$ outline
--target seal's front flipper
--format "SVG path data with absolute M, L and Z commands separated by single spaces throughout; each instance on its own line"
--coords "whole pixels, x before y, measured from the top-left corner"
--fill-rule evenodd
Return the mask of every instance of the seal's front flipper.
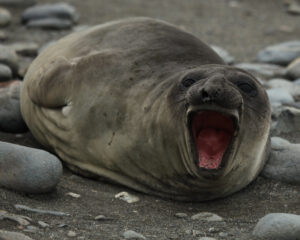
M 75 64 L 73 64 L 63 57 L 58 57 L 49 63 L 45 65 L 40 67 L 33 76 L 31 75 L 30 79 L 25 79 L 30 82 L 26 86 L 28 91 L 28 95 L 34 104 L 47 108 L 59 108 L 68 105 L 68 97 L 70 92 L 73 85 L 72 80 L 72 70 Z

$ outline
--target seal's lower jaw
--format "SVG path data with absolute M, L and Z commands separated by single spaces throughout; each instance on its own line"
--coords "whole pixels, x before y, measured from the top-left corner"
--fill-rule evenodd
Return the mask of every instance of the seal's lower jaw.
M 229 156 L 232 151 L 230 150 L 233 144 L 233 142 L 238 133 L 238 116 L 237 111 L 226 111 L 204 110 L 193 111 L 188 114 L 189 124 L 190 131 L 192 140 L 192 148 L 194 148 L 194 154 L 196 159 L 196 163 L 199 168 L 207 171 L 212 172 L 220 171 L 226 164 L 227 160 Z

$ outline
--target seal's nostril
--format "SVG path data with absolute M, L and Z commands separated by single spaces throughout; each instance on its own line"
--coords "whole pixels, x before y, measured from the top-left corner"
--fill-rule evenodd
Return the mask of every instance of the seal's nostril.
M 206 90 L 204 89 L 202 89 L 200 95 L 201 93 L 201 97 L 203 101 L 209 100 L 210 98 L 210 97 Z

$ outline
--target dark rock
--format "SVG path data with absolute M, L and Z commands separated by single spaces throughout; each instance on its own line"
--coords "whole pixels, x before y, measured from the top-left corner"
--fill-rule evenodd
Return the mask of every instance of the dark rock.
M 17 54 L 24 57 L 36 57 L 38 53 L 39 46 L 35 43 L 31 42 L 26 43 L 26 42 L 22 43 L 15 43 L 9 46 L 10 48 L 16 52 L 16 54 Z
M 13 75 L 13 76 L 17 76 L 18 70 L 18 63 L 19 59 L 14 50 L 9 47 L 4 45 L 0 45 L 0 63 L 4 64 L 10 67 L 12 71 Z
M 45 18 L 47 19 L 32 20 L 28 22 L 26 26 L 30 28 L 38 28 L 47 29 L 60 30 L 67 29 L 71 28 L 73 24 L 72 23 L 70 20 L 67 20 L 55 18 Z
M 257 56 L 258 61 L 266 63 L 270 63 L 282 65 L 287 65 L 295 59 L 299 57 L 300 57 L 300 41 L 288 41 L 290 42 L 285 42 L 278 44 L 269 46 L 259 52 Z
M 34 0 L 0 0 L 0 4 L 1 6 L 18 7 L 30 6 L 36 3 L 36 1 Z
M 3 142 L 0 142 L 0 185 L 6 188 L 26 193 L 45 193 L 53 190 L 56 186 L 62 174 L 62 165 L 59 159 L 55 156 L 45 151 L 17 145 Z
M 26 23 L 34 20 L 51 19 L 56 18 L 54 19 L 66 20 L 71 22 L 72 23 L 76 23 L 78 20 L 79 16 L 74 7 L 66 3 L 57 3 L 53 4 L 47 4 L 34 6 L 27 9 L 26 9 L 22 15 L 22 22 Z
M 0 130 L 6 132 L 10 132 L 15 133 L 28 131 L 26 125 L 22 117 L 20 109 L 20 91 L 22 83 L 21 81 L 11 81 L 9 82 L 5 82 L 0 85 Z
M 0 64 L 0 82 L 5 81 L 11 80 L 12 78 L 12 72 L 10 68 L 6 65 Z
M 254 229 L 253 234 L 255 237 L 264 239 L 265 240 L 300 240 L 300 216 L 298 215 L 282 213 L 273 213 L 267 215 L 260 219 Z

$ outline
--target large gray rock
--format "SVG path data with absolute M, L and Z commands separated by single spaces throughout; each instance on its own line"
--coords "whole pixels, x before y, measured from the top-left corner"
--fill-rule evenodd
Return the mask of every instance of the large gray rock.
M 265 177 L 272 179 L 278 180 L 284 182 L 296 184 L 300 184 L 300 144 L 293 144 L 284 139 L 277 137 L 271 137 L 271 151 L 269 159 L 266 164 L 261 174 Z
M 5 81 L 11 80 L 12 78 L 12 72 L 10 68 L 6 65 L 0 64 L 0 82 Z
M 56 3 L 54 4 L 49 4 L 37 5 L 29 8 L 24 11 L 22 15 L 22 20 L 25 24 L 26 23 L 33 20 L 39 20 L 43 19 L 54 18 L 64 20 L 68 20 L 74 23 L 78 21 L 79 16 L 75 8 L 72 6 L 66 3 Z
M 253 234 L 255 237 L 266 240 L 300 240 L 300 216 L 298 215 L 282 213 L 273 213 L 267 215 L 260 219 L 254 229 Z
M 288 91 L 293 97 L 297 97 L 300 96 L 300 85 L 294 84 L 294 82 L 289 81 L 285 79 L 272 79 L 268 81 L 264 84 L 264 85 L 269 88 L 275 88 L 284 89 Z
M 257 56 L 258 61 L 266 63 L 270 63 L 282 65 L 287 65 L 292 61 L 297 58 L 300 57 L 300 41 L 287 41 L 289 42 L 285 42 L 278 44 L 269 46 L 259 52 Z
M 11 22 L 11 15 L 9 11 L 5 9 L 0 7 L 0 27 L 4 27 L 8 26 Z
M 284 77 L 286 73 L 285 67 L 284 69 L 283 67 L 276 65 L 272 64 L 260 63 L 241 63 L 234 66 L 241 68 L 247 71 L 248 71 L 254 75 L 259 78 L 267 79 L 279 77 Z
M 275 134 L 278 134 L 276 135 L 283 133 L 288 134 L 292 134 L 293 132 L 300 131 L 300 109 L 299 109 L 292 107 L 284 107 L 280 109 L 277 119 L 277 122 L 275 128 Z
M 289 65 L 287 68 L 287 70 L 286 74 L 289 78 L 293 79 L 297 79 L 300 78 L 300 58 L 298 58 L 291 63 Z
M 17 145 L 3 142 L 0 142 L 0 185 L 6 188 L 27 193 L 45 193 L 53 190 L 58 183 L 62 174 L 62 165 L 59 159 L 55 156 L 45 151 Z
M 220 47 L 215 45 L 211 45 L 210 47 L 223 59 L 226 64 L 233 64 L 235 59 L 234 58 L 233 56 L 228 53 L 230 52 L 228 52 L 224 49 Z
M 22 81 L 11 81 L 11 82 L 4 83 L 8 85 L 1 84 L 5 86 L 1 86 L 0 84 L 0 131 L 16 133 L 20 132 L 24 132 L 27 131 L 27 127 L 22 117 L 20 109 L 20 90 L 22 85 Z
M 279 106 L 283 104 L 287 104 L 295 102 L 292 96 L 288 90 L 281 88 L 270 88 L 272 89 L 267 89 L 266 91 L 269 98 L 270 102 L 272 106 Z

